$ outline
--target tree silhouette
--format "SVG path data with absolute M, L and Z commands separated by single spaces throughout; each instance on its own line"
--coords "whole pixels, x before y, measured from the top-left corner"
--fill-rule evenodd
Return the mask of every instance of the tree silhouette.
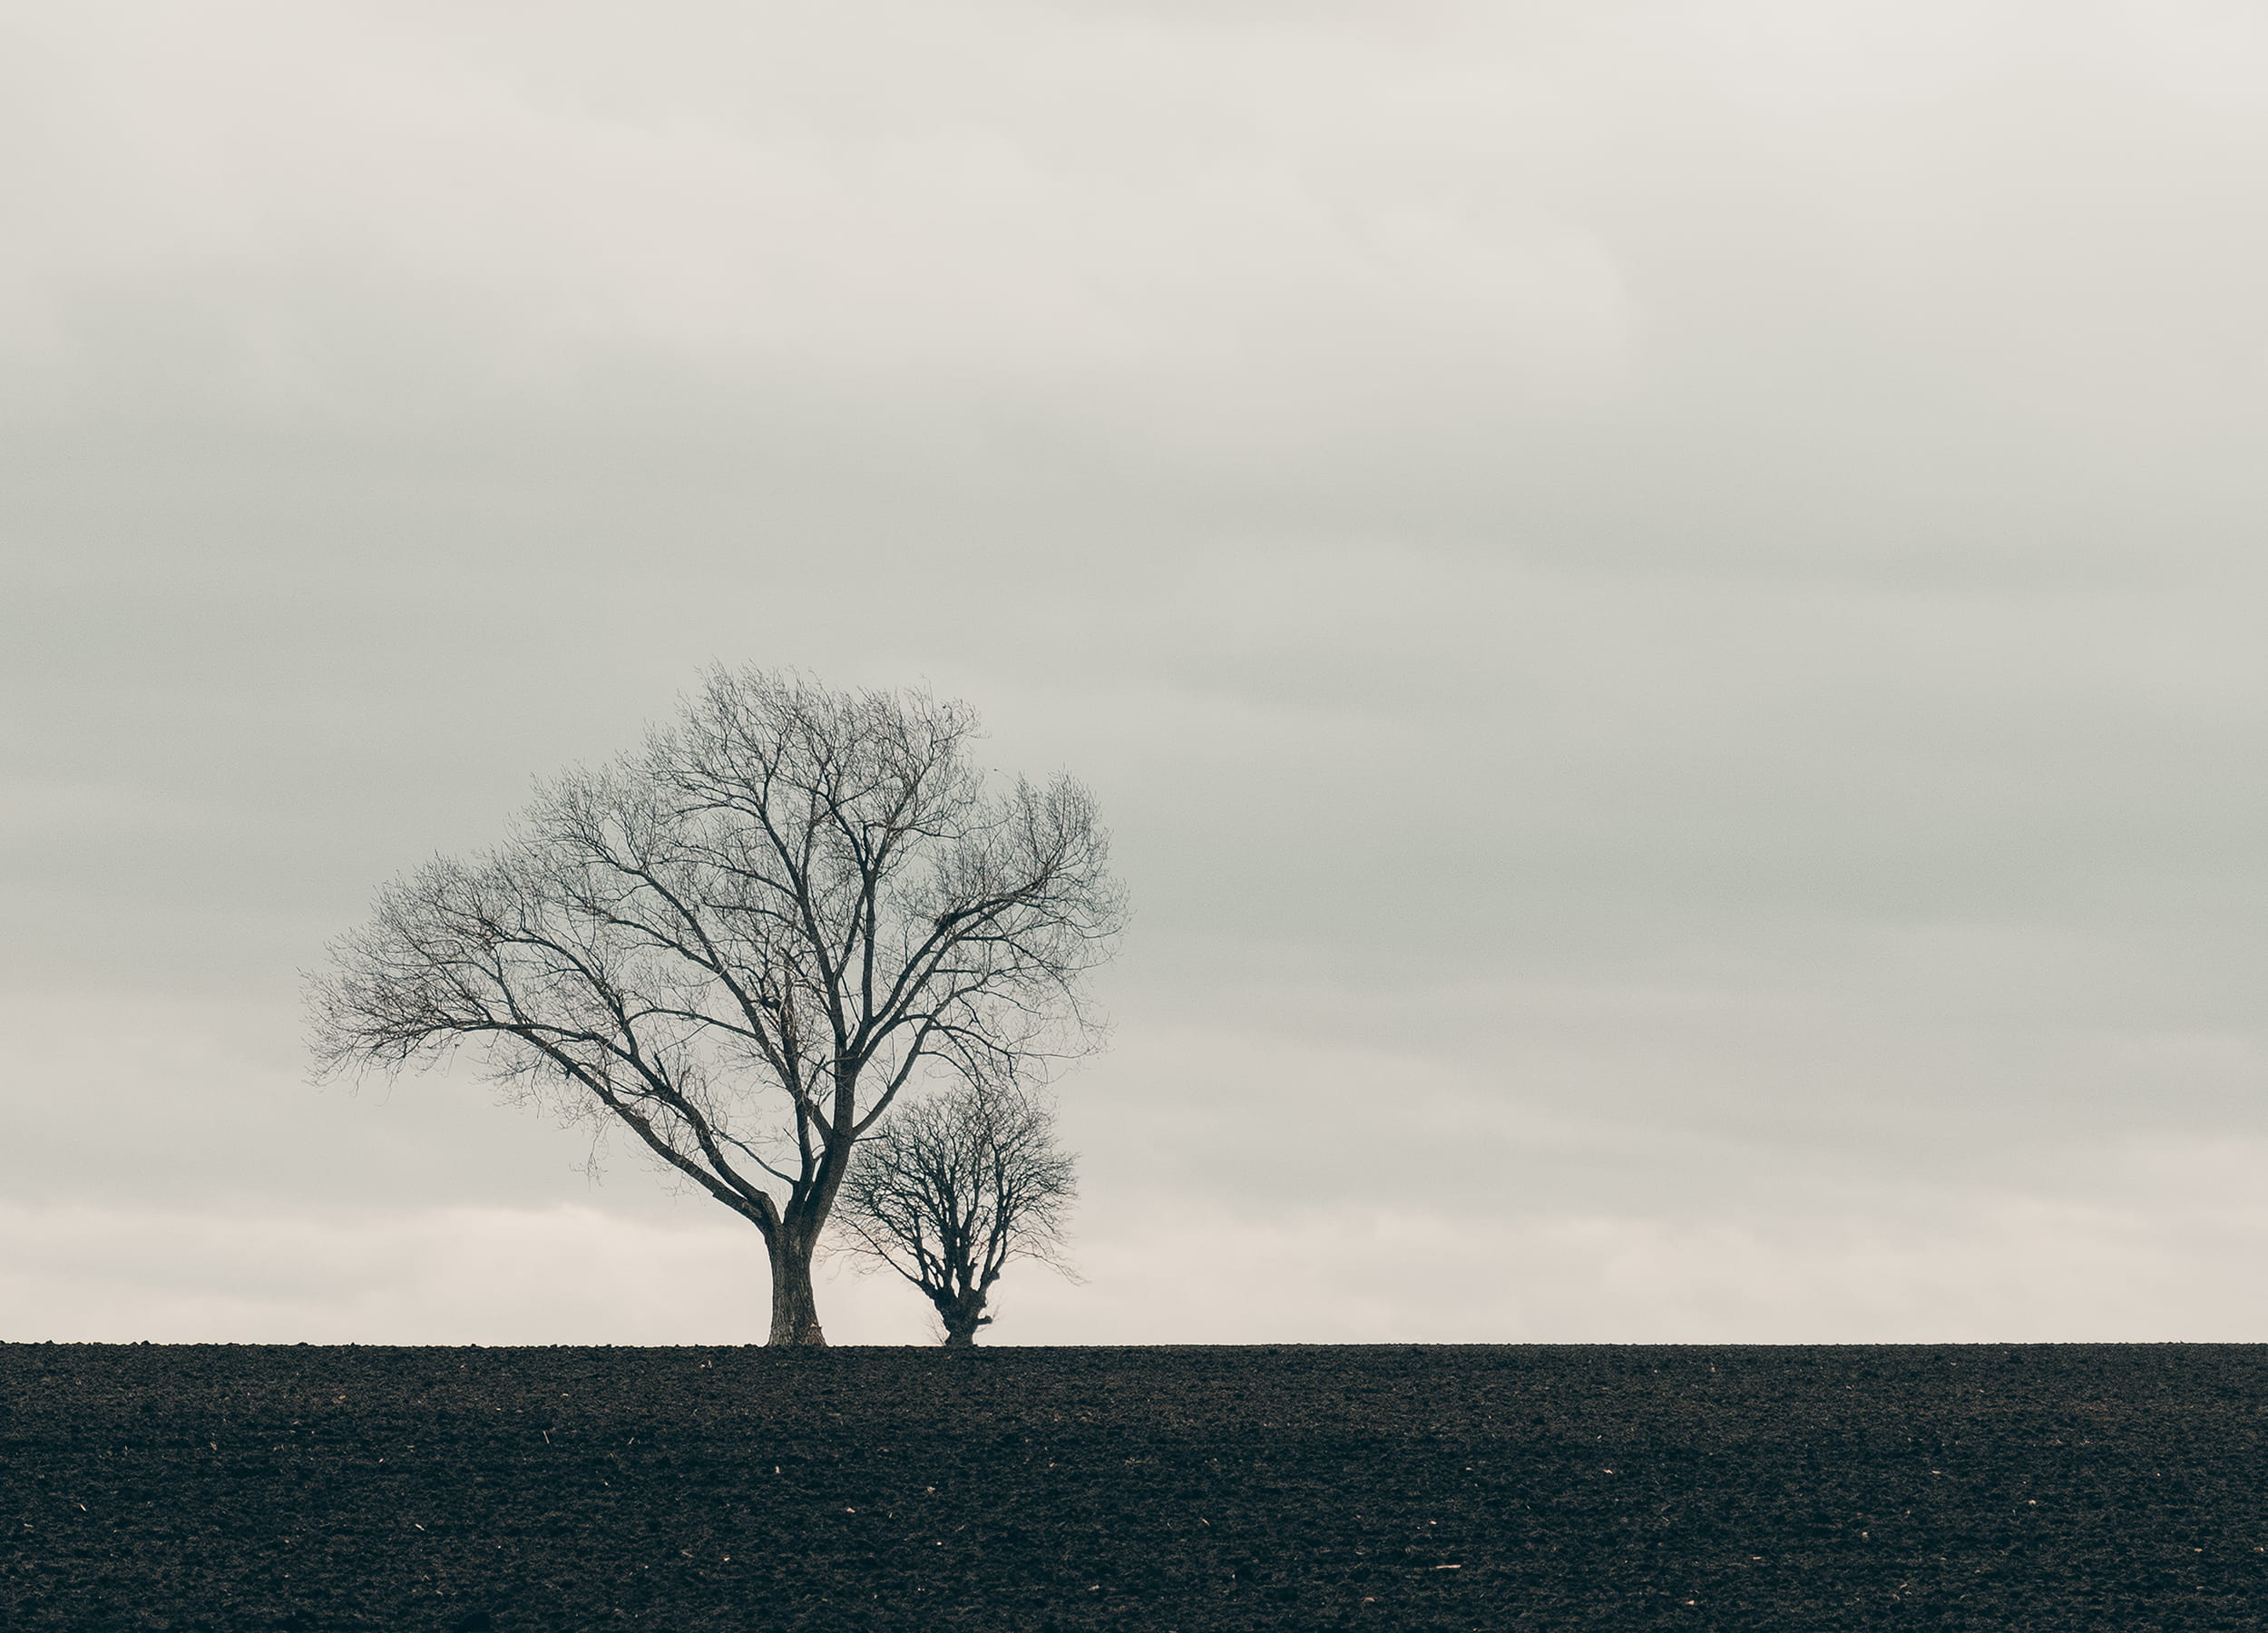
M 1056 1148 L 1051 1111 L 1029 1094 L 978 1083 L 900 1107 L 858 1147 L 841 1194 L 837 1229 L 847 1249 L 890 1267 L 926 1296 L 943 1324 L 947 1346 L 970 1346 L 979 1327 L 992 1321 L 985 1310 L 992 1289 L 1008 1261 L 1033 1257 L 1071 1274 L 1060 1257 L 1066 1212 L 1076 1193 L 1074 1159 Z
M 904 1090 L 930 1076 L 988 1085 L 1042 1078 L 1052 1061 L 1096 1041 L 1080 978 L 1105 957 L 1124 910 L 1090 795 L 1070 777 L 996 787 L 967 757 L 976 721 L 966 707 L 913 692 L 834 692 L 791 673 L 714 668 L 673 725 L 654 731 L 643 751 L 546 784 L 504 845 L 470 860 L 436 859 L 384 887 L 369 923 L 337 942 L 308 989 L 318 1075 L 434 1062 L 471 1043 L 489 1078 L 520 1097 L 629 1129 L 654 1159 L 756 1226 L 769 1252 L 773 1345 L 823 1344 L 809 1266 L 856 1145 Z

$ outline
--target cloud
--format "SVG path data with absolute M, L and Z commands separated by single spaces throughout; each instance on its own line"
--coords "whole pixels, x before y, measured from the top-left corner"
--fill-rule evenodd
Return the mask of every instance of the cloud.
M 1281 1333 L 1455 1330 L 1492 1254 L 1576 1266 L 1487 1319 L 1606 1332 L 1619 1265 L 1659 1294 L 1713 1251 L 1744 1268 L 1677 1331 L 1882 1332 L 1971 1331 L 2001 1261 L 2065 1269 L 2250 1250 L 2244 1216 L 2185 1212 L 2148 1154 L 2256 1140 L 2263 919 L 2258 435 L 2268 394 L 2256 187 L 2268 29 L 2228 5 L 1484 6 L 736 6 L 182 5 L 95 2 L 22 20 L 0 64 L 0 396 L 8 556 L 0 608 L 0 850 L 12 1195 L 20 1206 L 269 1219 L 352 1200 L 416 1263 L 447 1209 L 603 1209 L 563 1234 L 692 1228 L 633 1167 L 590 1190 L 578 1142 L 445 1078 L 354 1100 L 299 1084 L 295 978 L 396 870 L 493 838 L 538 775 L 627 746 L 710 658 L 799 663 L 837 682 L 930 685 L 978 704 L 1004 770 L 1073 769 L 1100 790 L 1140 914 L 1108 988 L 1119 1041 L 1066 1101 L 1090 1159 L 1091 1253 L 1129 1288 L 1196 1275 L 1192 1310 L 1258 1297 L 1142 1222 L 1204 1202 L 1235 1216 L 1287 1286 Z M 1391 1279 L 1393 1254 L 1312 1223 L 1341 1197 L 1374 1228 L 1452 1267 L 1354 1318 L 1316 1277 L 1333 1252 Z M 1063 1333 L 1135 1332 L 1133 1293 L 1062 1310 Z M 1876 1304 L 1840 1291 L 1833 1263 L 1903 1289 Z
M 344 1215 L 9 1205 L 4 1215 L 16 1246 L 0 1279 L 12 1310 L 10 1337 L 116 1343 L 761 1344 L 768 1325 L 761 1244 L 748 1228 L 670 1228 L 578 1208 L 399 1209 Z M 914 1340 L 918 1325 L 885 1313 L 876 1325 Z
M 1006 5 L 948 24 L 914 8 L 884 5 L 858 19 L 680 8 L 623 39 L 547 13 L 537 38 L 426 15 L 241 6 L 227 18 L 161 8 L 119 34 L 90 17 L 44 29 L 26 124 L 52 163 L 19 200 L 27 246 L 8 306 L 22 361 L 16 414 L 302 425 L 335 435 L 514 435 L 505 425 L 585 417 L 628 434 L 607 400 L 625 375 L 785 407 L 913 459 L 962 458 L 1083 422 L 1090 445 L 1139 439 L 1207 466 L 1242 451 L 1339 445 L 1505 408 L 1609 394 L 1628 367 L 1635 319 L 1610 253 L 1530 188 L 1427 176 L 1426 141 L 1391 140 L 1379 165 L 1344 174 L 1300 163 L 1243 100 L 1237 67 L 1268 43 L 1226 46 L 1211 29 L 1136 29 Z M 1364 68 L 1347 44 L 1301 45 L 1292 62 L 1352 91 Z
M 1641 1217 L 1581 1214 L 1474 1224 L 1367 1206 L 1282 1213 L 1263 1221 L 1206 1207 L 1112 1229 L 1081 1251 L 1082 1284 L 1022 1265 L 1000 1283 L 992 1343 L 1575 1342 L 1629 1343 L 2258 1341 L 2264 1215 L 2234 1195 L 2146 1214 L 2099 1207 L 2006 1204 L 1900 1227 L 1851 1221 L 1821 1228 L 1744 1219 L 1673 1226 Z M 660 1225 L 577 1207 L 268 1213 L 4 1204 L 0 1218 L 12 1249 L 0 1275 L 9 1338 L 69 1342 L 723 1345 L 761 1343 L 767 1322 L 760 1247 L 745 1227 Z M 838 1263 L 820 1273 L 821 1314 L 836 1344 L 934 1343 L 919 1297 L 884 1276 L 860 1276 Z

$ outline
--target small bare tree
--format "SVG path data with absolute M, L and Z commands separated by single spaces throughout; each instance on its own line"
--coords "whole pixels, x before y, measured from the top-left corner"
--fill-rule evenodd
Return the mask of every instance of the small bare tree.
M 971 1083 L 937 1097 L 902 1106 L 861 1143 L 848 1170 L 837 1213 L 839 1237 L 847 1250 L 890 1267 L 927 1296 L 943 1324 L 947 1346 L 971 1346 L 978 1328 L 992 1321 L 984 1312 L 992 1289 L 1009 1260 L 1030 1257 L 1070 1274 L 1061 1255 L 1066 1214 L 1075 1195 L 1075 1159 L 1057 1147 L 1049 1109 L 1027 1094 Z
M 1070 778 L 995 790 L 966 757 L 975 721 L 967 708 L 914 693 L 836 693 L 789 674 L 719 669 L 644 752 L 547 784 L 505 846 L 468 861 L 437 859 L 384 888 L 370 923 L 332 945 L 327 969 L 309 980 L 314 1053 L 321 1074 L 435 1061 L 472 1042 L 490 1076 L 519 1096 L 629 1129 L 657 1160 L 753 1224 L 768 1248 L 774 1345 L 822 1345 L 810 1262 L 858 1142 L 905 1088 L 932 1074 L 972 1083 L 1014 1081 L 1094 1042 L 1080 978 L 1105 956 L 1123 909 L 1090 796 Z

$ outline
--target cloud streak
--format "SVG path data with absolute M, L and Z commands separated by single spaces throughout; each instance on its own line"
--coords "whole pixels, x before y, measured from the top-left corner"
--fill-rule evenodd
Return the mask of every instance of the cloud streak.
M 2260 432 L 2268 422 L 2267 234 L 2249 203 L 2268 158 L 2268 26 L 2234 5 L 1796 5 L 1721 7 L 910 6 L 489 7 L 96 4 L 18 21 L 0 62 L 0 848 L 12 1206 L 251 1219 L 351 1204 L 419 1265 L 452 1208 L 593 1244 L 690 1227 L 633 1167 L 591 1191 L 572 1143 L 448 1079 L 351 1100 L 300 1085 L 294 975 L 395 871 L 492 839 L 536 776 L 631 744 L 708 659 L 798 663 L 837 683 L 930 684 L 978 705 L 1003 768 L 1074 770 L 1099 789 L 1140 910 L 1111 989 L 1119 1047 L 1071 1085 L 1100 1303 L 1032 1288 L 1029 1335 L 1138 1335 L 1145 1306 L 1214 1335 L 1984 1335 L 1994 1298 L 2027 1334 L 2218 1335 L 2251 1216 L 2185 1201 L 2259 1139 L 2264 916 Z M 119 1321 L 218 1286 L 253 1227 L 229 1226 L 103 1297 Z M 460 1331 L 413 1276 L 390 1305 L 409 1331 Z M 69 1265 L 39 1257 L 37 1308 L 68 1312 Z M 1188 1264 L 1188 1218 L 1245 1245 Z M 1331 1266 L 1399 1290 L 1351 1302 Z M 1270 1265 L 1266 1296 L 1222 1261 Z

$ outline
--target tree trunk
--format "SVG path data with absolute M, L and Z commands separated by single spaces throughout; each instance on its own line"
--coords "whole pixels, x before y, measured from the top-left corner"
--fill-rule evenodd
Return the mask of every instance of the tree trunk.
M 982 1314 L 987 1296 L 980 1291 L 954 1297 L 950 1296 L 934 1299 L 945 1330 L 944 1347 L 970 1347 L 974 1345 L 976 1329 L 990 1323 L 991 1318 Z
M 782 1229 L 770 1246 L 772 1316 L 768 1345 L 774 1346 L 825 1346 L 826 1342 L 817 1316 L 811 1278 L 812 1242 L 799 1241 Z

